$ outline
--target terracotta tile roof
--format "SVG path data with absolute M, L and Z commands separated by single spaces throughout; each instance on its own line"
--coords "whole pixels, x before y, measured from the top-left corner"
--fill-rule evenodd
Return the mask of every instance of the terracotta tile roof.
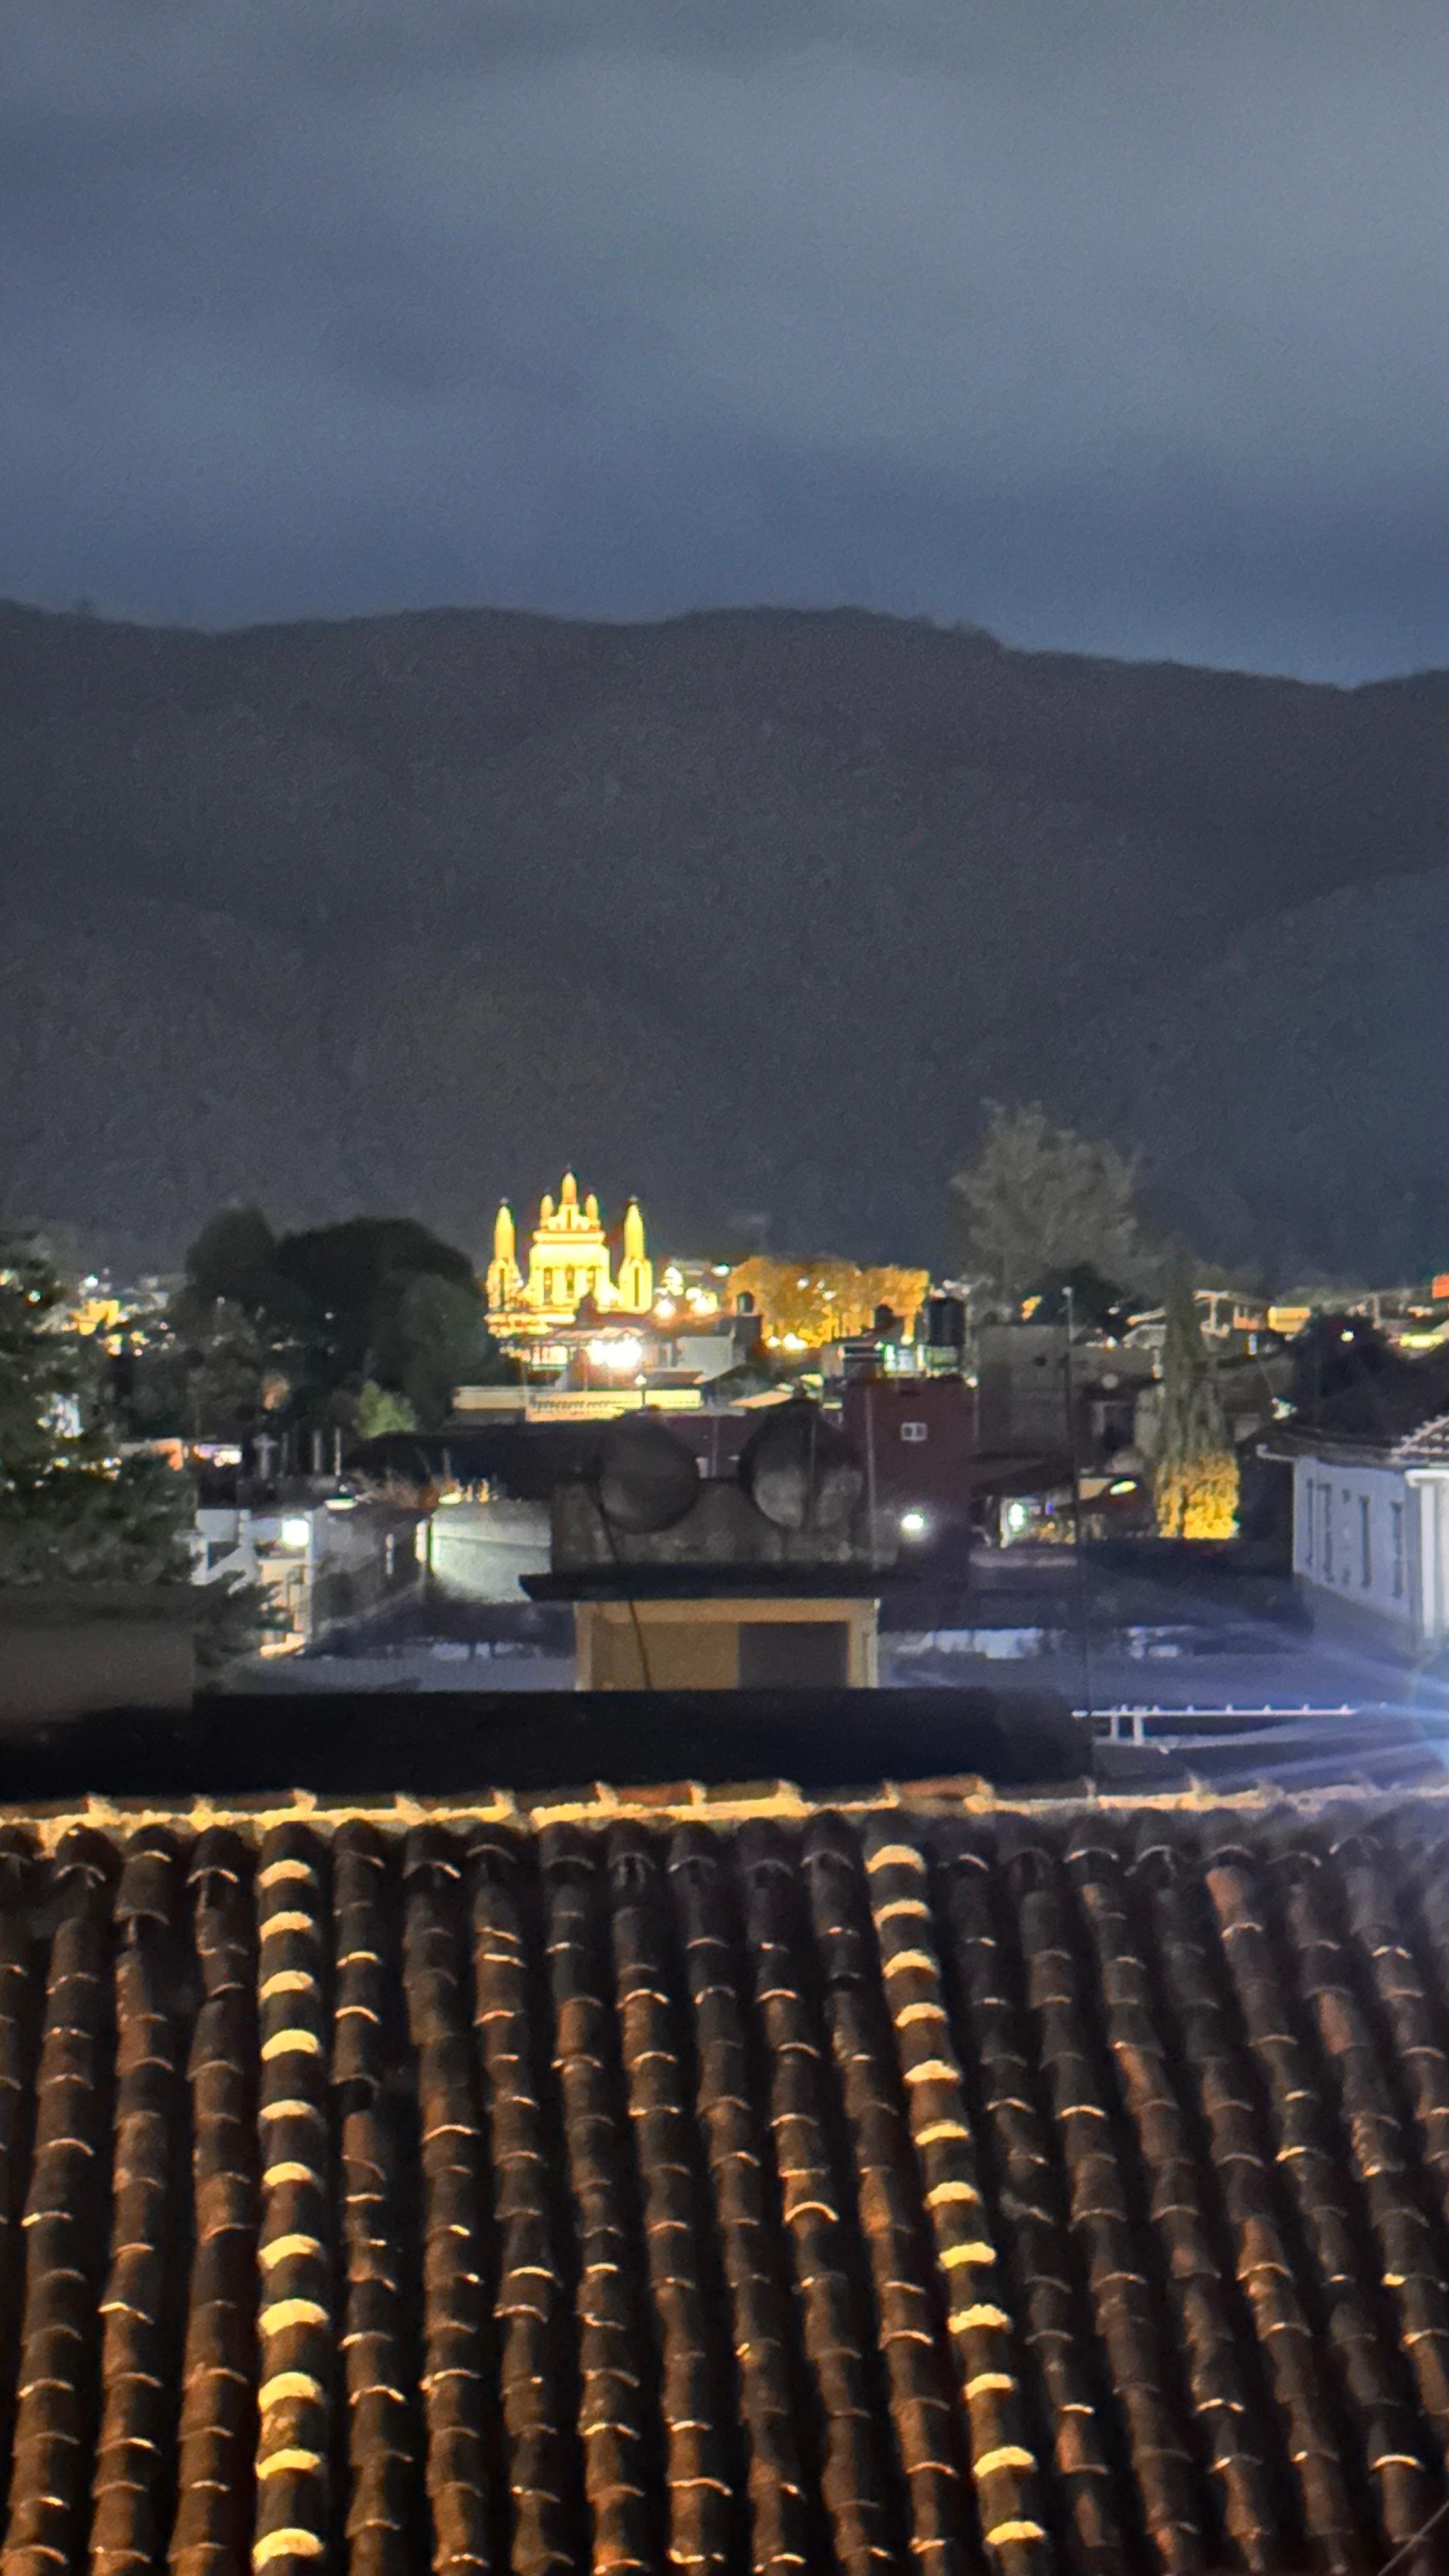
M 1393 1463 L 1400 1465 L 1424 1465 L 1449 1464 L 1449 1414 L 1443 1414 L 1425 1423 L 1396 1443 L 1391 1453 Z
M 1444 2567 L 1443 2538 L 1412 2542 L 1445 2499 L 1449 2429 L 1449 1800 L 1000 1810 L 957 1791 L 915 1802 L 818 1811 L 782 1791 L 696 1809 L 597 1800 L 551 1811 L 47 1819 L 0 1834 L 0 2312 L 10 2459 L 3 2576 L 229 2576 L 327 2566 L 362 2576 L 587 2570 L 932 2571 L 1193 2571 Z

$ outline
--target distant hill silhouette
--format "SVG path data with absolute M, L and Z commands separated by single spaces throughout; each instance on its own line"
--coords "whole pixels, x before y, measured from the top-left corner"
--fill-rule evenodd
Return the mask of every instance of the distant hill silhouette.
M 211 634 L 143 629 L 0 606 L 0 1211 L 66 1220 L 118 1260 L 170 1261 L 212 1204 L 255 1195 L 284 1226 L 365 1208 L 412 1213 L 479 1250 L 499 1191 L 533 1195 L 572 1157 L 609 1204 L 635 1188 L 670 1241 L 742 1247 L 762 1221 L 773 1244 L 928 1259 L 942 1250 L 943 1185 L 973 1145 L 984 1098 L 1031 1099 L 1141 1149 L 1152 1199 L 1209 1252 L 1390 1272 L 1449 1260 L 1449 1038 L 1437 964 L 1449 923 L 1449 673 L 1356 688 L 1011 651 L 984 634 L 853 612 L 710 613 L 638 628 L 466 610 Z

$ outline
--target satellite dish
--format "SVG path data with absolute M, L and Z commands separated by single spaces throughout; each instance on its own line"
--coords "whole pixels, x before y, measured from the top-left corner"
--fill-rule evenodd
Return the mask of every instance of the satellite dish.
M 638 1536 L 672 1528 L 687 1516 L 698 1496 L 699 1472 L 695 1456 L 662 1423 L 635 1417 L 613 1427 L 595 1455 L 588 1477 L 605 1520 L 614 1528 Z
M 767 1419 L 741 1452 L 738 1472 L 741 1483 L 760 1514 L 778 1528 L 793 1531 L 838 1529 L 849 1520 L 860 1499 L 864 1481 L 860 1463 L 844 1436 L 811 1404 L 792 1403 Z

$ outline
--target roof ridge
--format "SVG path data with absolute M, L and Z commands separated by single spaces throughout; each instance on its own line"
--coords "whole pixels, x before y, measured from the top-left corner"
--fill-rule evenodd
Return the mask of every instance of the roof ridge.
M 259 1840 L 278 1827 L 304 1825 L 331 1836 L 347 1825 L 363 1824 L 404 1833 L 419 1826 L 508 1825 L 531 1837 L 564 1825 L 604 1828 L 623 1823 L 730 1827 L 761 1822 L 802 1823 L 829 1814 L 864 1820 L 884 1812 L 928 1821 L 954 1816 L 1055 1816 L 1179 1812 L 1324 1814 L 1345 1803 L 1357 1806 L 1449 1801 L 1448 1775 L 1368 1799 L 1361 1785 L 1345 1782 L 1292 1791 L 1271 1784 L 1224 1791 L 1196 1779 L 1177 1789 L 1112 1791 L 1085 1785 L 1080 1792 L 1003 1790 L 974 1775 L 924 1782 L 846 1786 L 812 1797 L 793 1783 L 727 1784 L 674 1783 L 630 1789 L 599 1783 L 571 1790 L 487 1791 L 471 1798 L 421 1798 L 406 1792 L 332 1799 L 303 1789 L 222 1800 L 199 1796 L 186 1800 L 107 1797 L 0 1805 L 0 1831 L 28 1830 L 45 1853 L 74 1831 L 163 1827 L 193 1835 L 225 1828 Z

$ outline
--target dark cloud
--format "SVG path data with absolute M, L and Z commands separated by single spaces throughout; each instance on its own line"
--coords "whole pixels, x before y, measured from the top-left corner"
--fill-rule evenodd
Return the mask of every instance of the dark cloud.
M 533 6 L 165 0 L 52 0 L 11 32 L 0 82 L 0 328 L 9 394 L 0 419 L 0 588 L 57 602 L 85 593 L 130 613 L 217 621 L 487 599 L 625 617 L 718 600 L 846 600 L 986 623 L 1013 640 L 1222 660 L 1342 677 L 1449 659 L 1449 562 L 1440 455 L 1449 388 L 1443 171 L 1449 156 L 1449 20 L 1439 6 L 1033 0 L 1030 8 L 813 0 L 539 0 Z

